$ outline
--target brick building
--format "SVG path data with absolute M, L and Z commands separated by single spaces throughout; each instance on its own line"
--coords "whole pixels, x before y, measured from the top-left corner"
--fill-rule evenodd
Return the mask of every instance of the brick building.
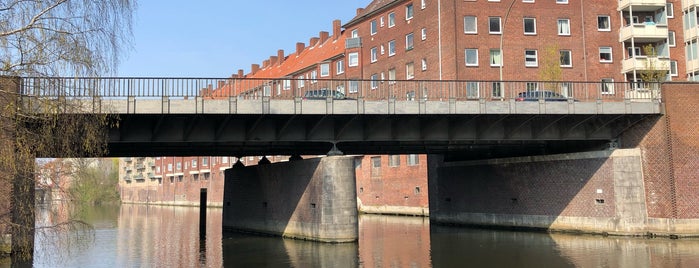
M 302 96 L 305 91 L 324 88 L 339 91 L 350 97 L 360 95 L 370 97 L 380 87 L 389 87 L 397 80 L 463 80 L 463 97 L 475 99 L 495 99 L 507 97 L 505 81 L 522 81 L 525 86 L 517 91 L 544 89 L 545 81 L 567 81 L 556 84 L 555 90 L 564 96 L 573 97 L 573 81 L 600 82 L 599 90 L 604 94 L 613 94 L 617 91 L 643 91 L 649 87 L 648 81 L 661 80 L 699 81 L 699 30 L 697 26 L 699 1 L 637 0 L 606 1 L 534 0 L 469 0 L 461 1 L 407 0 L 375 0 L 364 8 L 357 8 L 355 17 L 344 25 L 338 20 L 332 21 L 332 32 L 321 31 L 307 43 L 298 42 L 294 52 L 288 54 L 281 49 L 260 64 L 252 64 L 247 74 L 241 69 L 227 82 L 207 90 L 207 96 L 249 98 Z M 427 215 L 426 158 L 423 154 L 398 156 L 366 156 L 358 162 L 357 191 L 361 206 L 378 212 L 403 213 L 405 207 L 413 207 Z M 219 169 L 233 162 L 231 158 L 213 158 L 210 164 L 219 166 L 204 169 L 191 166 L 193 158 L 162 158 L 152 160 L 155 166 L 143 168 L 161 168 L 153 175 L 121 180 L 127 185 L 142 182 L 140 189 L 125 187 L 122 193 L 124 200 L 142 200 L 158 196 L 158 200 L 181 202 L 198 193 L 200 186 L 185 191 L 176 183 L 189 178 L 203 187 L 222 188 L 222 174 Z M 429 93 L 426 89 L 392 89 L 392 96 L 410 100 Z M 209 192 L 210 199 L 219 194 Z

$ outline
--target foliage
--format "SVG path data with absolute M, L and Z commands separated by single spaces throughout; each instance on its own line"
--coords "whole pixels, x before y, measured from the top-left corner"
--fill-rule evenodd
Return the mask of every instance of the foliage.
M 38 156 L 59 156 L 63 157 L 100 156 L 106 153 L 106 126 L 115 122 L 107 115 L 74 115 L 84 107 L 64 97 L 71 88 L 60 88 L 54 96 L 36 97 L 32 99 L 32 107 L 27 107 L 24 98 L 20 98 L 22 90 L 21 77 L 97 76 L 115 71 L 121 54 L 124 49 L 130 48 L 132 23 L 132 16 L 136 7 L 136 0 L 46 0 L 42 1 L 8 0 L 0 2 L 0 80 L 0 175 L 0 235 L 12 233 L 12 251 L 23 258 L 31 258 L 34 235 L 34 159 Z
M 539 77 L 541 81 L 560 81 L 562 78 L 561 57 L 558 45 L 555 43 L 548 45 L 544 48 L 543 53 L 541 57 L 539 71 L 540 69 Z
M 645 69 L 640 72 L 641 79 L 645 82 L 650 83 L 656 84 L 662 81 L 666 78 L 667 74 L 666 68 L 661 67 L 667 67 L 661 64 L 657 59 L 657 53 L 654 48 L 651 44 L 647 44 L 642 47 L 644 54 L 647 59 Z
M 99 161 L 95 166 L 85 162 L 79 164 L 75 176 L 69 189 L 70 194 L 77 203 L 84 205 L 99 205 L 119 202 L 119 194 L 117 189 L 118 185 L 118 161 Z

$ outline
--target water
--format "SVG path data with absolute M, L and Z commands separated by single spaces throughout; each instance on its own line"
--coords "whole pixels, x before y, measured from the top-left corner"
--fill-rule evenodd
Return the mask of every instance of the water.
M 208 209 L 206 241 L 199 241 L 198 208 L 133 205 L 123 205 L 119 207 L 93 207 L 80 212 L 82 218 L 95 226 L 94 233 L 83 233 L 72 231 L 70 236 L 48 233 L 37 234 L 34 267 L 699 267 L 699 240 L 685 239 L 678 240 L 591 236 L 486 230 L 430 225 L 427 218 L 367 215 L 360 216 L 360 238 L 357 243 L 331 244 L 243 234 L 221 235 L 221 209 Z M 54 207 L 38 209 L 38 224 L 48 224 L 66 219 L 67 211 Z

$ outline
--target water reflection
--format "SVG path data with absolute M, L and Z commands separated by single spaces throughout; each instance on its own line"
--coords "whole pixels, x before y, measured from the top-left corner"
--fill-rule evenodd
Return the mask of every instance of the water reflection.
M 675 240 L 589 236 L 484 230 L 445 226 L 430 225 L 428 218 L 367 215 L 361 215 L 359 223 L 359 241 L 355 243 L 330 244 L 247 234 L 221 234 L 221 209 L 208 209 L 206 241 L 199 241 L 198 208 L 123 205 L 110 208 L 96 207 L 80 212 L 81 217 L 95 226 L 94 236 L 89 236 L 89 243 L 79 243 L 85 236 L 70 243 L 56 242 L 66 236 L 37 235 L 34 267 L 297 267 L 699 267 L 699 240 L 689 239 Z M 40 208 L 37 223 L 47 224 L 67 218 L 67 214 L 55 208 Z

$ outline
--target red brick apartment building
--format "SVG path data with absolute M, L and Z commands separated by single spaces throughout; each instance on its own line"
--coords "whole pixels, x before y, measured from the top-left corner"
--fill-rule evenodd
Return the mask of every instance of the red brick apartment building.
M 212 96 L 251 98 L 263 96 L 294 96 L 310 89 L 327 88 L 342 92 L 351 97 L 362 90 L 365 97 L 385 82 L 404 80 L 454 80 L 465 81 L 464 95 L 469 98 L 499 99 L 509 96 L 503 81 L 522 81 L 528 91 L 539 89 L 542 81 L 599 82 L 602 94 L 615 94 L 614 81 L 626 91 L 644 89 L 644 73 L 659 72 L 664 80 L 699 81 L 699 35 L 698 18 L 699 0 L 622 0 L 618 1 L 538 0 L 474 0 L 452 1 L 428 0 L 375 0 L 364 8 L 357 9 L 355 17 L 344 25 L 338 20 L 332 21 L 332 33 L 322 31 L 307 43 L 298 42 L 294 52 L 288 54 L 281 49 L 260 64 L 252 64 L 249 74 L 240 69 L 228 83 L 222 83 L 212 90 Z M 406 207 L 427 212 L 426 156 L 396 156 L 365 156 L 360 162 L 357 174 L 357 193 L 363 208 L 373 207 L 378 212 L 400 213 Z M 148 186 L 159 199 L 185 202 L 175 178 L 185 179 L 193 158 L 162 158 L 154 160 L 174 165 L 165 174 L 165 181 L 159 177 Z M 223 189 L 221 168 L 232 163 L 234 159 L 210 158 L 213 167 L 191 173 L 191 180 L 202 186 L 212 187 L 209 193 L 210 198 L 219 198 L 217 191 Z M 128 187 L 127 180 L 122 180 L 124 201 L 144 200 L 139 190 Z M 559 93 L 570 97 L 572 83 L 559 83 Z M 420 92 L 406 91 L 394 95 L 411 100 Z M 199 187 L 193 187 L 187 195 L 198 195 Z M 168 166 L 157 164 L 161 169 Z

